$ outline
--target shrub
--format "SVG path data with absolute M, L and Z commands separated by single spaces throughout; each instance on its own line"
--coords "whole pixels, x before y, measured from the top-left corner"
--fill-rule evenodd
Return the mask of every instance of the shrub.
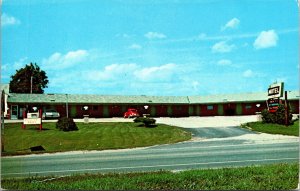
M 73 119 L 74 118 L 61 117 L 63 118 L 59 118 L 56 124 L 56 128 L 63 131 L 74 131 L 78 130 L 78 128 Z
M 262 119 L 264 123 L 270 123 L 285 124 L 285 106 L 281 104 L 278 107 L 277 111 L 274 113 L 270 113 L 267 109 L 263 110 L 261 114 L 262 114 Z M 292 114 L 290 110 L 289 113 L 288 120 L 288 124 L 293 124 L 292 118 Z
M 143 122 L 144 118 L 145 117 L 136 117 L 133 121 L 136 123 Z
M 155 125 L 156 120 L 152 118 L 146 117 L 138 117 L 134 119 L 134 122 L 137 123 L 144 123 L 144 126 L 149 127 L 154 127 Z
M 149 117 L 145 118 L 144 117 L 143 123 L 144 123 L 146 127 L 151 127 L 149 126 L 155 125 L 156 120 L 152 118 L 147 118 Z
M 276 123 L 272 120 L 274 120 L 273 114 L 271 113 L 266 109 L 264 109 L 264 111 L 263 109 L 261 113 L 262 117 L 262 121 L 265 123 Z

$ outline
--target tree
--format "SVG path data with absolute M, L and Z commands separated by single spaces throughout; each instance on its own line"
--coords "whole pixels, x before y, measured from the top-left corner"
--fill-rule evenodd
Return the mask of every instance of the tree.
M 16 70 L 16 74 L 12 76 L 11 77 L 10 86 L 10 90 L 8 90 L 12 93 L 31 93 L 31 84 L 32 86 L 32 93 L 36 93 L 40 94 L 45 93 L 43 89 L 47 87 L 48 82 L 49 82 L 47 78 L 48 78 L 45 71 L 41 70 L 39 66 L 35 63 L 30 63 L 30 64 L 25 66 L 25 67 L 18 70 Z

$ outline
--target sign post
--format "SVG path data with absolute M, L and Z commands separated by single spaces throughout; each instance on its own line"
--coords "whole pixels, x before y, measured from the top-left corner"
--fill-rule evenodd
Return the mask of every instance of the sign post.
M 285 91 L 285 125 L 288 126 L 289 124 L 289 119 L 288 121 L 289 113 L 288 109 L 287 96 L 287 91 Z
M 25 129 L 26 127 L 26 125 L 30 125 L 34 124 L 32 125 L 38 124 L 39 126 L 39 130 L 42 130 L 42 110 L 39 110 L 39 112 L 31 113 L 27 113 L 27 116 L 25 116 L 25 110 L 23 114 L 23 119 L 22 128 Z

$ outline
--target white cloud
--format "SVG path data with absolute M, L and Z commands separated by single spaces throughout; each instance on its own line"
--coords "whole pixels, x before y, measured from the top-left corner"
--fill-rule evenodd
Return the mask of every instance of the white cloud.
M 48 69 L 63 69 L 71 67 L 77 64 L 80 64 L 87 60 L 89 54 L 88 51 L 84 50 L 78 50 L 76 51 L 71 51 L 65 54 L 57 53 L 52 54 L 49 58 L 45 59 L 42 60 L 42 64 L 43 68 Z
M 197 81 L 193 81 L 192 84 L 193 89 L 194 91 L 198 91 L 199 89 L 199 85 L 201 84 Z
M 231 52 L 235 47 L 235 45 L 233 44 L 227 44 L 227 42 L 226 41 L 223 41 L 219 42 L 213 45 L 212 47 L 212 51 L 215 52 L 224 53 Z
M 1 66 L 1 70 L 4 71 L 8 69 L 9 68 L 8 64 L 4 64 L 2 65 Z
M 14 62 L 13 67 L 16 71 L 17 70 L 23 67 L 25 67 L 26 64 L 30 64 L 26 62 L 29 62 L 27 61 L 28 59 L 29 58 L 25 57 L 18 60 L 19 61 Z
M 125 83 L 128 85 L 135 83 L 146 82 L 158 82 L 160 83 L 172 80 L 173 77 L 176 73 L 176 64 L 171 63 L 158 66 L 148 67 L 143 67 L 140 65 L 133 63 L 128 63 L 124 64 L 113 64 L 105 66 L 102 70 L 89 70 L 83 71 L 85 77 L 81 77 L 94 82 L 101 82 L 105 81 L 108 82 Z
M 144 35 L 144 36 L 149 39 L 159 39 L 166 38 L 166 35 L 162 33 L 153 32 L 149 32 Z
M 131 63 L 127 64 L 112 64 L 105 67 L 104 70 L 100 71 L 94 71 L 90 73 L 89 77 L 94 80 L 107 80 L 105 81 L 114 80 L 121 80 L 127 78 L 132 79 L 133 73 L 137 70 L 139 66 L 138 66 L 134 63 Z
M 144 69 L 139 70 L 134 73 L 136 77 L 140 80 L 145 81 L 170 81 L 172 78 L 174 74 L 176 66 L 176 64 L 172 63 L 168 63 L 170 64 L 161 65 L 161 66 L 142 68 Z
M 20 24 L 20 21 L 14 17 L 12 16 L 10 16 L 5 13 L 4 12 L 1 16 L 1 26 L 16 25 Z
M 258 36 L 254 42 L 253 45 L 255 49 L 262 49 L 266 48 L 275 47 L 277 44 L 278 38 L 279 40 L 278 36 L 274 30 L 271 30 L 267 31 L 262 31 Z
M 222 59 L 221 61 L 220 59 L 217 63 L 218 65 L 225 66 L 232 65 L 232 61 L 227 59 Z
M 120 34 L 116 34 L 116 37 L 120 38 L 124 38 L 127 39 L 132 37 L 135 35 L 131 35 L 124 33 L 123 34 L 119 33 Z
M 226 23 L 226 25 L 221 27 L 222 32 L 223 31 L 227 29 L 232 29 L 237 28 L 240 22 L 240 20 L 236 18 L 234 18 L 232 19 Z
M 198 35 L 198 39 L 201 40 L 202 40 L 206 39 L 207 35 L 204 33 L 202 33 Z
M 249 69 L 243 72 L 243 77 L 250 78 L 248 77 L 253 77 L 254 75 L 253 71 Z
M 141 45 L 137 44 L 133 44 L 129 46 L 129 49 L 141 49 L 143 47 Z
M 105 81 L 124 81 L 124 79 L 128 79 L 127 78 L 131 80 L 134 78 L 134 74 L 133 74 L 139 67 L 137 64 L 133 63 L 130 63 L 126 64 L 113 64 L 105 66 L 102 70 L 91 70 L 84 72 L 89 74 L 90 75 L 86 76 L 90 81 L 96 81 L 94 82 Z

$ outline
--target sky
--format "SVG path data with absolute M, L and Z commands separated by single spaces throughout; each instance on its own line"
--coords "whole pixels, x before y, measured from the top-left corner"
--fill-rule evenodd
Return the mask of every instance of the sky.
M 1 27 L 1 83 L 8 83 L 17 70 L 32 62 L 37 64 L 48 75 L 49 84 L 44 93 L 92 94 L 109 95 L 134 95 L 177 96 L 227 94 L 254 92 L 267 92 L 268 86 L 275 82 L 284 82 L 285 90 L 299 90 L 299 27 L 298 2 L 294 0 L 138 0 L 2 0 Z

